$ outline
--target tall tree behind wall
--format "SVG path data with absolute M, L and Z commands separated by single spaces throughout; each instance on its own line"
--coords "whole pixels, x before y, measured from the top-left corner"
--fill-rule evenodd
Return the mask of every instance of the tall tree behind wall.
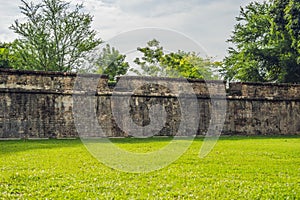
M 82 4 L 77 4 L 73 10 L 69 2 L 66 2 L 62 0 L 44 0 L 40 3 L 27 2 L 22 0 L 21 12 L 26 18 L 26 22 L 21 22 L 17 19 L 10 28 L 21 37 L 13 42 L 12 53 L 19 59 L 13 63 L 13 67 L 19 69 L 45 70 L 48 71 L 76 71 L 87 53 L 101 43 L 100 39 L 96 38 L 96 32 L 91 29 L 91 23 L 93 19 L 90 15 L 82 12 L 83 6 Z
M 224 59 L 224 63 L 221 72 L 227 80 L 254 81 L 265 82 L 300 82 L 300 61 L 299 57 L 300 53 L 299 36 L 299 16 L 300 9 L 299 2 L 291 0 L 272 0 L 261 3 L 253 2 L 240 10 L 240 15 L 236 18 L 237 22 L 231 37 L 228 41 L 235 46 L 228 49 L 228 56 Z

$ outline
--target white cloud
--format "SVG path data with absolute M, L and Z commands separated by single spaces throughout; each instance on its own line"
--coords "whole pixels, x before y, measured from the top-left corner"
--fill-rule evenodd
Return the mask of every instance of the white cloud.
M 16 36 L 9 28 L 13 23 L 15 19 L 22 17 L 18 11 L 18 8 L 20 4 L 20 1 L 14 1 L 16 0 L 9 1 L 5 1 L 1 0 L 0 3 L 0 10 L 1 14 L 0 23 L 0 41 L 12 41 Z
M 165 0 L 126 0 L 112 0 L 108 1 L 102 1 L 103 5 L 95 9 L 95 19 L 99 19 L 95 23 L 95 27 L 100 30 L 100 35 L 106 40 L 121 32 L 144 27 L 158 27 L 170 29 L 181 32 L 189 36 L 202 45 L 207 50 L 207 54 L 220 60 L 226 53 L 228 45 L 225 41 L 228 39 L 235 23 L 235 18 L 239 12 L 239 8 L 242 4 L 245 5 L 250 1 L 245 1 L 241 2 L 236 0 L 188 0 L 184 1 L 178 0 L 169 1 Z
M 239 7 L 250 2 L 250 0 L 241 1 L 237 0 L 174 0 L 172 1 L 166 0 L 80 0 L 73 0 L 72 3 L 79 3 L 83 2 L 86 11 L 94 16 L 93 28 L 97 30 L 102 39 L 107 40 L 115 36 L 120 33 L 143 27 L 158 27 L 175 30 L 183 33 L 189 36 L 197 42 L 203 45 L 207 52 L 211 56 L 216 56 L 219 60 L 225 55 L 228 44 L 225 42 L 229 37 L 235 23 L 235 18 L 239 12 Z M 20 12 L 18 8 L 20 0 L 12 0 L 8 1 L 0 0 L 0 8 L 2 16 L 0 20 L 0 41 L 6 41 L 11 40 L 16 37 L 8 27 L 12 24 L 15 19 L 20 17 Z

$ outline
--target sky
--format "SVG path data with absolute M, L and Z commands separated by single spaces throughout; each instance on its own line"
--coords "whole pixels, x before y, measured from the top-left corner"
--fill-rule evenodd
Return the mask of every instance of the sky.
M 235 19 L 239 14 L 240 6 L 245 6 L 252 0 L 156 0 L 71 0 L 72 4 L 83 3 L 85 11 L 94 16 L 94 20 L 92 26 L 98 33 L 98 37 L 105 41 L 109 41 L 112 43 L 120 42 L 120 37 L 128 42 L 137 45 L 142 43 L 141 35 L 146 34 L 148 39 L 157 35 L 164 35 L 164 38 L 169 38 L 166 42 L 174 44 L 179 48 L 188 40 L 190 40 L 201 47 L 201 51 L 207 56 L 214 58 L 214 60 L 221 60 L 226 56 L 228 47 L 233 46 L 225 42 L 230 36 L 236 22 Z M 1 14 L 0 23 L 0 42 L 8 42 L 18 37 L 13 31 L 8 28 L 16 19 L 21 19 L 24 17 L 20 12 L 19 7 L 21 4 L 21 0 L 0 0 L 0 10 Z

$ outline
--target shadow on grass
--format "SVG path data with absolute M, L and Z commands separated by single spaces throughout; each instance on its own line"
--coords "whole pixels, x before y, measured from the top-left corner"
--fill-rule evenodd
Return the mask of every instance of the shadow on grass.
M 34 150 L 43 149 L 52 149 L 57 148 L 72 147 L 76 147 L 81 146 L 83 145 L 80 139 L 64 140 L 50 139 L 48 140 L 16 140 L 4 141 L 0 141 L 0 154 L 16 153 L 18 152 Z
M 70 148 L 82 146 L 84 145 L 80 139 L 65 140 L 51 139 L 48 140 L 24 140 L 4 141 L 0 141 L 0 154 L 14 153 L 24 151 L 39 149 L 49 149 L 69 147 Z M 118 144 L 141 144 L 152 143 L 169 142 L 173 140 L 173 137 L 151 137 L 149 138 L 110 138 L 110 142 Z M 222 136 L 218 139 L 221 141 L 229 141 L 250 140 L 274 139 L 300 139 L 300 135 L 292 135 L 290 136 Z M 194 138 L 194 141 L 203 141 L 205 136 L 198 136 Z
M 64 140 L 58 139 L 50 139 L 48 140 L 4 140 L 0 141 L 0 155 L 3 154 L 16 153 L 18 152 L 42 149 L 46 149 L 65 148 L 65 147 L 70 148 L 82 146 L 83 147 L 84 145 L 80 139 L 68 139 Z M 153 138 L 110 138 L 111 143 L 122 144 L 138 144 L 158 142 L 167 142 L 171 141 L 174 137 L 157 137 Z M 98 140 L 96 141 L 100 141 L 102 140 Z
M 123 144 L 136 143 L 134 144 L 143 143 L 162 142 L 167 142 L 172 141 L 174 137 L 162 136 L 164 137 L 154 136 L 156 137 L 142 138 L 136 138 L 132 137 L 128 138 L 110 138 L 110 141 L 114 143 Z M 258 136 L 252 136 L 238 135 L 232 136 L 234 135 L 221 135 L 219 138 L 219 140 L 244 140 L 255 139 L 259 140 L 264 139 L 295 139 L 299 138 L 300 140 L 300 135 L 286 135 Z M 198 136 L 193 139 L 196 141 L 203 141 L 205 137 L 206 136 Z M 182 139 L 185 139 L 187 137 L 182 137 Z M 178 137 L 179 141 L 181 137 Z
M 264 139 L 300 139 L 300 135 L 257 135 L 253 136 L 247 135 L 249 136 L 235 135 L 221 135 L 219 139 L 220 140 L 247 140 L 251 139 L 255 140 L 255 139 L 259 140 Z
M 157 137 L 141 138 L 136 138 L 132 137 L 126 138 L 109 138 L 109 139 L 112 143 L 123 144 L 128 144 L 132 143 L 137 144 L 149 143 L 156 142 L 168 142 L 172 141 L 174 137 L 169 136 L 171 137 L 165 136 L 167 137 Z

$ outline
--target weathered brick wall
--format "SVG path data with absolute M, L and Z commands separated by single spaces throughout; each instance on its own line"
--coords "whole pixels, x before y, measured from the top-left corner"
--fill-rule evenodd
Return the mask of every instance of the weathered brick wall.
M 209 128 L 210 123 L 215 123 L 219 126 L 218 117 L 226 117 L 223 129 L 223 134 L 255 135 L 300 135 L 300 85 L 284 84 L 231 83 L 227 91 L 227 96 L 224 96 L 225 81 L 211 81 L 191 80 L 162 78 L 132 77 L 122 77 L 115 87 L 109 87 L 107 76 L 93 75 L 81 75 L 80 77 L 73 73 L 41 72 L 10 70 L 0 69 L 0 138 L 38 137 L 42 138 L 57 137 L 78 137 L 77 128 L 87 131 L 89 135 L 98 136 L 128 136 L 129 132 L 123 131 L 128 129 L 130 118 L 138 127 L 144 127 L 152 123 L 149 115 L 154 105 L 163 105 L 157 116 L 162 115 L 165 109 L 166 119 L 163 127 L 157 131 L 159 135 L 172 135 L 177 134 L 180 124 L 189 122 L 191 126 L 184 127 L 185 132 L 179 134 L 188 136 L 190 127 L 198 126 L 197 135 L 205 134 Z M 73 107 L 75 99 L 84 114 L 89 115 L 79 120 L 74 120 Z M 128 116 L 121 119 L 121 123 L 116 124 L 118 114 L 124 114 L 123 105 L 126 96 L 129 100 Z M 191 113 L 182 113 L 181 106 L 194 106 L 198 106 L 198 119 Z M 99 126 L 91 130 L 92 116 L 83 112 L 91 105 Z M 219 112 L 211 116 L 213 104 Z M 191 90 L 186 89 L 187 86 L 194 89 L 191 95 Z M 227 107 L 226 111 L 222 105 L 222 101 Z M 187 100 L 195 98 L 197 102 Z M 180 91 L 180 96 L 173 91 Z M 79 77 L 85 81 L 78 82 Z M 99 132 L 99 127 L 104 131 Z

